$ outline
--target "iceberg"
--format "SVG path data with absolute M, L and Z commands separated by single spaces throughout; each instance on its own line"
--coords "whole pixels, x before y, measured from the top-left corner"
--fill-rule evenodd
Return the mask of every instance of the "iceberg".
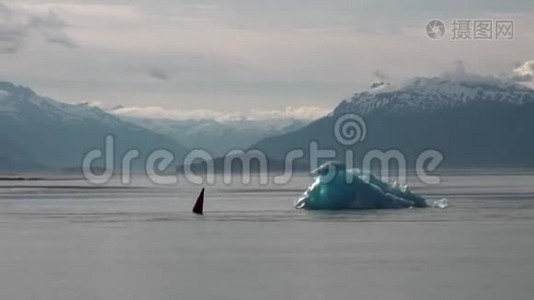
M 315 176 L 315 180 L 295 203 L 296 209 L 323 210 L 360 209 L 385 209 L 419 207 L 428 207 L 424 198 L 411 192 L 405 185 L 400 186 L 397 184 L 391 185 L 379 179 L 371 173 L 358 169 L 347 169 L 343 163 L 335 162 L 327 162 L 311 173 Z
M 445 209 L 445 208 L 449 207 L 449 200 L 447 198 L 443 198 L 441 199 L 433 202 L 433 203 L 432 207 L 437 208 Z

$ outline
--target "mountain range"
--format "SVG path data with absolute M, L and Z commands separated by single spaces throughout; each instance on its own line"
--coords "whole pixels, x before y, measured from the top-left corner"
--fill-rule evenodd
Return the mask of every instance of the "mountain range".
M 211 156 L 216 157 L 222 156 L 234 149 L 245 149 L 249 147 L 253 144 L 267 137 L 279 135 L 294 131 L 303 127 L 309 123 L 308 121 L 291 118 L 281 118 L 262 120 L 252 120 L 246 119 L 238 120 L 220 121 L 209 119 L 176 120 L 148 118 L 132 117 L 117 115 L 123 120 L 148 129 L 154 132 L 167 136 L 189 149 L 202 149 L 208 152 Z M 114 114 L 113 110 L 109 113 Z
M 199 148 L 206 150 L 215 156 L 221 156 L 231 149 L 256 149 L 262 151 L 275 166 L 284 167 L 283 158 L 292 150 L 305 149 L 305 158 L 296 162 L 301 168 L 306 165 L 310 143 L 316 141 L 320 149 L 336 150 L 337 159 L 342 159 L 346 150 L 351 149 L 355 154 L 356 165 L 369 150 L 387 151 L 393 149 L 401 151 L 412 166 L 419 154 L 428 149 L 438 150 L 445 157 L 442 166 L 463 168 L 476 167 L 534 167 L 534 90 L 510 81 L 493 78 L 472 77 L 454 78 L 443 76 L 430 78 L 417 77 L 398 87 L 384 82 L 376 83 L 369 89 L 340 102 L 329 115 L 312 122 L 290 119 L 261 121 L 243 120 L 220 122 L 213 120 L 170 120 L 124 117 L 86 103 L 68 104 L 38 95 L 31 89 L 6 82 L 0 83 L 0 170 L 9 171 L 64 169 L 79 169 L 84 155 L 90 150 L 103 147 L 106 136 L 110 134 L 115 137 L 115 164 L 119 165 L 122 154 L 131 149 L 138 149 L 142 154 L 135 164 L 141 168 L 147 155 L 156 149 L 167 149 L 175 154 L 177 166 L 188 150 Z M 334 129 L 338 120 L 348 114 L 359 115 L 365 123 L 366 135 L 357 144 L 345 145 L 337 141 Z M 100 159 L 96 166 L 104 165 Z
M 88 103 L 69 104 L 38 95 L 32 89 L 7 82 L 0 82 L 0 167 L 0 171 L 62 170 L 68 169 L 79 170 L 85 154 L 96 148 L 103 149 L 106 136 L 110 134 L 115 137 L 115 163 L 118 167 L 122 156 L 127 150 L 136 149 L 141 152 L 141 157 L 134 161 L 134 167 L 142 168 L 144 158 L 155 149 L 168 149 L 177 157 L 174 163 L 178 165 L 185 154 L 191 149 L 202 149 L 208 151 L 214 157 L 221 156 L 233 149 L 245 149 L 254 143 L 266 137 L 293 131 L 306 125 L 307 121 L 290 118 L 283 118 L 263 120 L 234 120 L 221 122 L 209 119 L 199 120 L 175 120 L 132 117 L 118 114 L 113 110 L 104 110 Z M 102 167 L 104 162 L 100 159 L 95 166 Z
M 0 151 L 0 170 L 14 171 L 21 170 L 79 168 L 86 153 L 96 148 L 104 148 L 105 137 L 112 134 L 115 138 L 115 164 L 119 165 L 122 154 L 131 149 L 139 149 L 141 158 L 134 165 L 142 165 L 143 158 L 155 149 L 164 148 L 173 152 L 179 160 L 187 150 L 174 140 L 168 137 L 124 121 L 119 118 L 105 112 L 101 109 L 87 104 L 68 104 L 37 95 L 33 90 L 7 82 L 0 82 L 0 140 L 2 144 Z M 103 166 L 103 160 L 96 162 L 96 166 Z
M 361 162 L 364 155 L 372 150 L 386 151 L 393 149 L 401 151 L 405 156 L 410 166 L 414 166 L 417 155 L 430 148 L 438 151 L 445 157 L 441 166 L 462 168 L 471 167 L 534 167 L 534 90 L 513 82 L 494 78 L 472 77 L 465 76 L 461 78 L 437 77 L 429 78 L 417 77 L 400 86 L 394 86 L 387 84 L 375 84 L 370 90 L 354 94 L 351 99 L 343 100 L 329 115 L 293 132 L 264 139 L 250 148 L 262 150 L 269 158 L 276 160 L 282 159 L 292 149 L 308 149 L 311 142 L 316 141 L 321 149 L 334 149 L 337 153 L 337 159 L 343 159 L 344 150 L 351 149 L 356 153 L 355 163 Z M 362 117 L 367 131 L 364 140 L 352 145 L 344 145 L 335 138 L 334 128 L 337 120 L 347 114 L 354 114 Z

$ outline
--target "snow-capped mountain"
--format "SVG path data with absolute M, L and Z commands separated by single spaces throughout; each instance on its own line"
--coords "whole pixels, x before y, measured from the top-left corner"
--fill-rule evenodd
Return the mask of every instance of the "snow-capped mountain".
M 373 85 L 371 90 L 354 94 L 350 100 L 345 100 L 334 110 L 334 114 L 355 113 L 363 116 L 374 112 L 411 111 L 429 111 L 454 108 L 473 103 L 490 102 L 519 105 L 534 102 L 534 94 L 532 89 L 518 84 L 514 82 L 492 79 L 477 78 L 460 80 L 456 79 L 448 79 L 437 77 L 429 78 L 417 77 L 398 87 L 387 85 Z
M 116 163 L 120 161 L 119 157 L 124 152 L 134 148 L 140 150 L 141 156 L 146 155 L 153 149 L 163 148 L 173 150 L 177 156 L 183 155 L 185 149 L 174 140 L 146 129 L 124 121 L 103 111 L 99 108 L 86 104 L 68 104 L 38 95 L 29 88 L 12 84 L 8 82 L 0 82 L 0 139 L 3 143 L 0 153 L 0 169 L 6 170 L 21 169 L 26 169 L 38 166 L 46 166 L 54 168 L 62 168 L 79 167 L 85 154 L 89 151 L 96 148 L 103 148 L 105 137 L 110 134 L 115 137 L 116 149 Z
M 434 149 L 440 151 L 444 157 L 443 165 L 454 167 L 519 167 L 534 166 L 534 90 L 507 80 L 468 75 L 457 77 L 415 78 L 400 86 L 385 84 L 376 84 L 370 90 L 355 94 L 352 98 L 341 102 L 328 116 L 322 118 L 295 132 L 264 139 L 252 147 L 261 150 L 271 159 L 281 159 L 292 149 L 309 149 L 310 141 L 317 141 L 321 149 L 337 150 L 338 159 L 343 159 L 344 150 L 351 148 L 357 155 L 356 162 L 369 150 L 382 150 L 395 149 L 401 151 L 412 164 L 418 154 L 427 149 Z M 335 124 L 339 117 L 348 113 L 358 114 L 363 117 L 367 128 L 365 140 L 350 146 L 341 145 L 335 138 Z
M 124 120 L 172 138 L 186 147 L 192 149 L 202 149 L 207 151 L 213 156 L 221 156 L 235 149 L 245 149 L 264 138 L 282 134 L 297 130 L 305 126 L 308 122 L 303 120 L 289 119 L 259 120 L 235 120 L 222 122 L 208 119 L 202 120 L 181 120 L 153 119 L 130 117 L 120 117 Z
M 119 119 L 105 112 L 96 106 L 92 106 L 88 103 L 70 104 L 61 102 L 45 97 L 38 96 L 34 91 L 29 88 L 21 86 L 17 86 L 8 82 L 0 82 L 0 112 L 3 117 L 9 117 L 17 119 L 18 122 L 29 122 L 33 121 L 32 114 L 35 113 L 47 118 L 65 123 L 74 123 L 82 121 L 97 121 L 102 124 L 106 124 L 111 126 L 118 125 L 122 123 Z

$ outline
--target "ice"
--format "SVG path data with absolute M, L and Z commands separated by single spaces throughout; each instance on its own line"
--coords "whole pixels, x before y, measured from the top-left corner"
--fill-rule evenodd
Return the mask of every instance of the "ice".
M 356 169 L 346 169 L 344 164 L 336 162 L 328 162 L 311 173 L 316 176 L 314 181 L 296 202 L 295 207 L 300 209 L 325 210 L 352 209 L 372 209 L 395 208 L 423 207 L 427 206 L 425 199 L 409 191 L 406 185 L 389 184 L 379 179 L 371 173 Z
M 437 208 L 445 209 L 446 208 L 449 206 L 449 200 L 446 198 L 442 198 L 442 199 L 434 201 L 432 207 Z

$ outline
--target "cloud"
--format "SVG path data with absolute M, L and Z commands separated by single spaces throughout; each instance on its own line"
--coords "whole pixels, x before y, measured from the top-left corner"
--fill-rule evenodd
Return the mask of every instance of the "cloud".
M 35 33 L 41 36 L 46 42 L 61 45 L 65 47 L 71 48 L 77 45 L 65 32 L 67 25 L 63 20 L 59 14 L 52 10 L 42 11 L 31 10 L 23 6 L 4 3 L 0 2 L 0 53 L 6 54 L 15 53 L 22 49 L 25 45 L 30 37 Z
M 17 15 L 46 17 L 49 12 L 55 12 L 56 24 L 52 32 L 68 33 L 84 47 L 75 51 L 53 51 L 60 47 L 48 44 L 62 38 L 49 34 L 48 40 L 35 26 L 28 30 L 13 20 L 9 26 L 23 32 L 17 35 L 6 35 L 0 45 L 8 52 L 15 52 L 26 45 L 28 49 L 5 58 L 0 69 L 0 77 L 25 83 L 52 97 L 74 101 L 79 98 L 103 101 L 108 105 L 144 106 L 153 105 L 174 109 L 208 108 L 217 111 L 238 110 L 247 112 L 253 108 L 316 106 L 333 107 L 342 99 L 359 90 L 367 89 L 372 82 L 371 74 L 376 70 L 386 70 L 390 83 L 401 82 L 415 76 L 435 76 L 443 71 L 450 60 L 461 58 L 470 63 L 468 68 L 481 74 L 489 74 L 506 71 L 510 75 L 512 63 L 529 58 L 534 51 L 534 16 L 525 6 L 532 6 L 534 1 L 514 0 L 483 5 L 482 0 L 455 0 L 445 3 L 431 3 L 420 0 L 410 0 L 406 3 L 390 0 L 277 1 L 243 0 L 220 1 L 214 0 L 155 1 L 137 0 L 53 0 L 13 0 L 8 2 L 10 10 L 17 6 Z M 484 41 L 454 42 L 447 39 L 432 41 L 425 36 L 424 27 L 430 18 L 440 18 L 446 22 L 463 14 L 470 18 L 497 19 L 513 19 L 517 25 L 517 39 L 489 44 Z M 497 17 L 490 11 L 513 14 Z M 5 18 L 1 14 L 0 25 L 7 24 Z M 412 35 L 404 34 L 406 29 L 414 30 Z M 8 27 L 0 26 L 0 33 Z
M 466 68 L 464 62 L 461 60 L 456 60 L 454 63 L 455 70 L 454 70 L 456 74 L 466 74 Z
M 377 70 L 373 72 L 373 76 L 380 82 L 386 82 L 388 81 L 388 77 L 384 72 L 380 70 Z
M 153 68 L 150 72 L 150 76 L 153 78 L 160 80 L 166 80 L 170 79 L 170 75 L 167 71 L 157 68 Z
M 513 70 L 513 80 L 519 82 L 533 82 L 534 80 L 534 60 L 530 60 L 523 63 L 518 67 Z
M 463 61 L 464 60 L 455 60 L 453 66 L 453 70 L 442 73 L 441 77 L 448 80 L 455 81 L 465 82 L 480 83 L 498 83 L 507 78 L 500 78 L 496 76 L 492 75 L 484 75 L 476 73 L 469 72 Z
M 330 109 L 312 106 L 296 107 L 287 107 L 281 110 L 260 110 L 254 109 L 244 112 L 223 112 L 205 109 L 189 110 L 174 110 L 156 106 L 151 106 L 147 107 L 119 107 L 112 110 L 111 113 L 120 116 L 161 119 L 184 120 L 204 120 L 208 119 L 222 122 L 226 121 L 245 120 L 269 120 L 286 119 L 313 120 L 324 116 L 330 112 Z
M 78 104 L 78 105 L 90 107 L 96 107 L 100 108 L 104 107 L 104 104 L 102 102 L 98 101 L 92 101 L 90 102 L 83 102 Z

